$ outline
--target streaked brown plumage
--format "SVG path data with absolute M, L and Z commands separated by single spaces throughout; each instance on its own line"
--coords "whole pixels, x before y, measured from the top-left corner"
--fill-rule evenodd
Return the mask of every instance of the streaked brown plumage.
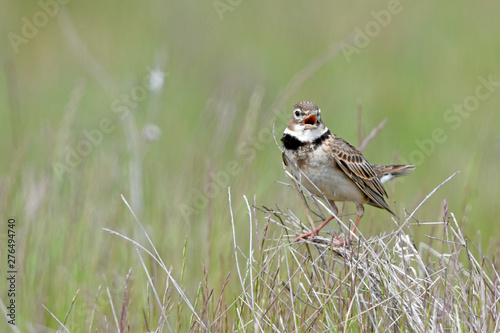
M 293 115 L 281 139 L 284 145 L 283 160 L 297 179 L 312 193 L 321 197 L 325 196 L 332 206 L 337 216 L 335 201 L 349 201 L 355 203 L 358 217 L 355 224 L 354 232 L 364 212 L 363 204 L 368 204 L 386 210 L 395 215 L 384 200 L 387 194 L 382 184 L 391 179 L 407 174 L 415 168 L 413 165 L 372 165 L 364 157 L 359 150 L 345 140 L 330 132 L 321 119 L 321 111 L 314 103 L 307 101 L 295 103 Z M 295 241 L 309 236 L 313 237 L 334 217 L 330 217 L 311 232 L 300 236 Z

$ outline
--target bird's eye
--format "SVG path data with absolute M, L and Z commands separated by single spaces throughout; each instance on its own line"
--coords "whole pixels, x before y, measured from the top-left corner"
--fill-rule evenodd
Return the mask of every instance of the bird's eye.
M 300 111 L 299 110 L 295 110 L 294 115 L 297 119 L 300 115 Z

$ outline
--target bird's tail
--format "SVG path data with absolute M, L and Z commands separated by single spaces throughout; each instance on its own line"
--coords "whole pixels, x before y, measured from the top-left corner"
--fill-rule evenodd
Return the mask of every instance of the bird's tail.
M 415 165 L 373 165 L 373 168 L 377 174 L 377 175 L 380 180 L 382 184 L 388 181 L 398 177 L 407 175 L 415 169 Z

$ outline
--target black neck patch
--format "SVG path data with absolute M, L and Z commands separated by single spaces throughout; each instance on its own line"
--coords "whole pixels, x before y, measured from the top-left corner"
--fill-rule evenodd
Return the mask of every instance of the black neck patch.
M 309 142 L 303 142 L 296 138 L 297 137 L 292 136 L 289 134 L 285 134 L 281 139 L 285 149 L 292 150 L 296 150 L 305 145 L 309 144 Z M 310 143 L 312 144 L 314 149 L 315 149 L 324 141 L 328 138 L 331 134 L 329 130 L 327 130 L 323 135 L 316 139 L 312 142 Z
M 281 139 L 285 149 L 292 150 L 296 150 L 301 147 L 305 145 L 306 143 L 301 141 L 294 137 L 288 134 L 285 134 Z
M 321 146 L 322 142 L 326 140 L 331 134 L 331 133 L 328 129 L 322 136 L 313 141 L 313 143 L 315 150 L 320 144 Z

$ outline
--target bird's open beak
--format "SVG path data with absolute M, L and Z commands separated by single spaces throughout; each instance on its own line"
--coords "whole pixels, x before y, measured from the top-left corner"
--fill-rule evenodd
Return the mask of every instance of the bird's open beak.
M 304 124 L 316 125 L 317 121 L 317 116 L 315 114 L 311 114 L 313 115 L 310 115 L 304 119 Z

